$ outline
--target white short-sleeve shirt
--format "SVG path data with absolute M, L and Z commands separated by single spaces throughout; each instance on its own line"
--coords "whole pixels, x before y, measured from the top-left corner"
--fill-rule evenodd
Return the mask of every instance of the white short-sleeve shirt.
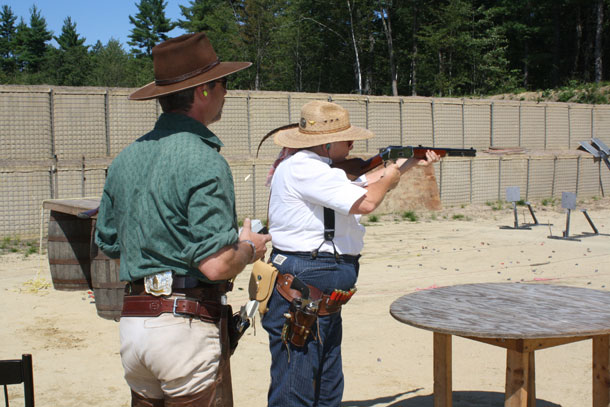
M 273 176 L 269 206 L 269 223 L 273 246 L 283 251 L 309 251 L 320 248 L 320 251 L 334 253 L 331 242 L 323 242 L 324 224 L 323 208 L 327 207 L 335 211 L 335 236 L 333 240 L 338 254 L 358 255 L 363 247 L 364 228 L 359 222 L 360 215 L 350 215 L 349 211 L 355 202 L 366 193 L 366 189 L 349 180 L 343 170 L 330 168 L 330 160 L 307 150 L 301 150 L 279 164 Z

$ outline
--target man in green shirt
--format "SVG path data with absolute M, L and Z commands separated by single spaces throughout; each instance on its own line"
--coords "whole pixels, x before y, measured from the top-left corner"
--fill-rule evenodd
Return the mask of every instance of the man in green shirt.
M 232 401 L 227 334 L 228 310 L 225 293 L 230 289 L 230 280 L 242 271 L 246 265 L 264 256 L 270 236 L 251 232 L 250 219 L 245 219 L 242 231 L 238 236 L 233 178 L 228 164 L 219 152 L 223 144 L 206 126 L 220 119 L 226 91 L 226 76 L 252 65 L 247 62 L 220 62 L 205 34 L 199 33 L 171 39 L 153 48 L 155 81 L 130 95 L 131 100 L 158 99 L 163 111 L 153 130 L 124 149 L 109 167 L 96 225 L 96 242 L 102 251 L 112 258 L 120 259 L 120 280 L 128 282 L 120 324 L 121 357 L 132 396 L 132 406 L 232 406 Z

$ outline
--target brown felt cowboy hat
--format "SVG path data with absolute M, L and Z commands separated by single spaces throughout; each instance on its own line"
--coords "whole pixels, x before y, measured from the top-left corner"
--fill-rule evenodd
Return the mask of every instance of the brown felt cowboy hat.
M 200 85 L 223 77 L 251 66 L 251 62 L 220 62 L 210 42 L 205 33 L 183 35 L 179 37 L 170 39 L 156 46 L 152 50 L 155 80 L 131 94 L 128 99 L 135 100 L 143 100 L 156 98 Z
M 266 137 L 273 135 L 275 144 L 285 147 L 294 148 L 306 148 L 328 143 L 343 141 L 352 141 L 372 138 L 375 135 L 369 130 L 351 125 L 348 111 L 339 105 L 334 103 L 323 101 L 311 101 L 303 106 L 301 112 L 301 117 L 299 123 L 283 126 L 270 132 Z

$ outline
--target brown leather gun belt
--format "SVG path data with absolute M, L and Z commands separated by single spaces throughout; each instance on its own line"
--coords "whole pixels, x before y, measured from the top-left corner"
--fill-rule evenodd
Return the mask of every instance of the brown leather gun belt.
M 171 298 L 157 297 L 150 295 L 132 295 L 124 297 L 123 307 L 121 317 L 156 317 L 164 313 L 172 313 L 176 316 L 198 318 L 205 321 L 217 323 L 221 317 L 222 306 L 220 302 L 212 301 L 197 301 L 199 300 L 183 297 L 173 297 Z
M 323 294 L 323 292 L 314 286 L 308 285 L 310 292 L 310 298 L 314 300 L 320 300 L 318 315 L 323 316 L 338 312 L 341 310 L 342 303 L 338 303 L 330 300 L 330 295 Z M 288 273 L 284 274 L 279 273 L 276 282 L 276 288 L 282 297 L 286 299 L 287 301 L 292 302 L 293 299 L 302 297 L 301 291 L 290 289 L 294 276 Z

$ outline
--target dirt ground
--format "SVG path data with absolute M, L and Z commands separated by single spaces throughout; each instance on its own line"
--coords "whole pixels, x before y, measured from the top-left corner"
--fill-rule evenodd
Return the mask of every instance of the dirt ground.
M 429 407 L 433 406 L 432 355 L 432 333 L 400 323 L 389 314 L 390 304 L 399 297 L 418 290 L 465 283 L 494 282 L 568 285 L 610 292 L 610 236 L 600 235 L 573 241 L 549 239 L 549 234 L 561 236 L 566 224 L 566 215 L 556 202 L 555 206 L 534 205 L 539 223 L 553 223 L 528 230 L 502 230 L 499 226 L 513 226 L 513 210 L 505 204 L 446 208 L 437 212 L 414 211 L 419 219 L 413 222 L 399 215 L 380 217 L 378 221 L 366 220 L 367 229 L 357 293 L 343 311 L 344 329 L 343 355 L 345 379 L 344 407 L 370 407 L 374 406 Z M 66 292 L 53 289 L 46 255 L 14 253 L 0 256 L 0 344 L 0 359 L 18 358 L 23 352 L 33 354 L 36 405 L 41 406 L 84 406 L 115 407 L 129 405 L 129 390 L 123 379 L 119 353 L 118 323 L 97 317 L 94 299 L 87 291 Z M 536 392 L 539 406 L 579 407 L 591 405 L 591 342 L 584 341 L 536 352 Z M 504 349 L 457 337 L 453 341 L 453 373 L 454 405 L 459 407 L 502 406 L 505 380 L 506 354 Z M 265 406 L 269 380 L 269 358 L 266 334 L 257 320 L 256 329 L 249 329 L 232 359 L 235 406 Z M 579 209 L 587 209 L 600 233 L 610 233 L 610 198 L 579 202 Z M 238 278 L 229 301 L 237 308 L 247 300 L 248 268 Z M 579 210 L 571 213 L 570 235 L 578 235 L 592 230 Z M 14 405 L 21 405 L 21 386 L 10 386 L 9 394 Z M 522 223 L 532 221 L 524 208 L 519 206 L 519 218 Z

